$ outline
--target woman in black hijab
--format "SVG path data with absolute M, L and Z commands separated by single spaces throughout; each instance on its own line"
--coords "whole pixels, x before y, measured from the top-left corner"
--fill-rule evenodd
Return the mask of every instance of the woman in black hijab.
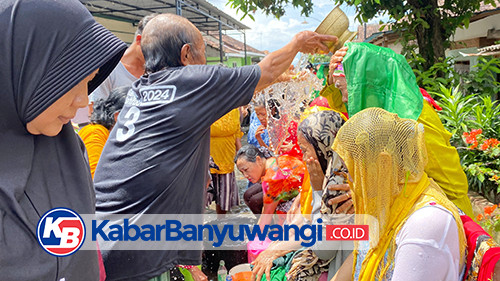
M 84 156 L 84 147 L 69 122 L 78 108 L 88 105 L 87 93 L 91 92 L 110 74 L 127 46 L 98 23 L 78 0 L 2 0 L 0 4 L 0 81 L 1 89 L 0 120 L 0 280 L 99 280 L 98 255 L 96 251 L 82 250 L 65 257 L 55 257 L 44 251 L 37 242 L 36 229 L 40 217 L 49 210 L 56 207 L 67 207 L 80 214 L 92 214 L 95 210 L 95 198 L 89 169 Z

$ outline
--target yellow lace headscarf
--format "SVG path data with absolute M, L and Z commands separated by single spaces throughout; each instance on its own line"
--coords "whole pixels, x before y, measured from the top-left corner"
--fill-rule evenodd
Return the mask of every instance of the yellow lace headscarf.
M 351 185 L 356 214 L 365 214 L 370 215 L 378 220 L 378 227 L 370 227 L 370 248 L 361 265 L 359 280 L 382 280 L 393 262 L 396 248 L 395 239 L 397 234 L 408 218 L 414 211 L 432 202 L 439 204 L 452 213 L 458 226 L 461 256 L 465 257 L 465 237 L 462 224 L 456 207 L 449 201 L 436 183 L 427 177 L 424 168 L 427 162 L 427 157 L 424 139 L 424 130 L 422 125 L 413 120 L 400 118 L 396 115 L 379 108 L 368 108 L 358 113 L 348 120 L 339 131 L 332 148 L 338 153 L 345 162 L 353 181 Z M 357 249 L 356 245 L 354 256 L 354 266 L 356 265 Z M 362 221 L 356 223 L 368 223 Z

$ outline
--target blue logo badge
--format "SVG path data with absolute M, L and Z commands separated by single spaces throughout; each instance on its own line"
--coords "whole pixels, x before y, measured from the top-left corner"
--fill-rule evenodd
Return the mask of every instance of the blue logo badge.
M 85 237 L 85 225 L 82 218 L 77 213 L 70 209 L 66 208 L 54 208 L 45 213 L 38 222 L 37 231 L 37 237 L 40 244 L 45 251 L 52 255 L 61 257 L 70 255 L 77 251 L 83 244 Z

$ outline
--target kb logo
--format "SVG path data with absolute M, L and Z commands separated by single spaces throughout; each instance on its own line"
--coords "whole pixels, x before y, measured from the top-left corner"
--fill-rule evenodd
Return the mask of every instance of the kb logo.
M 81 217 L 75 212 L 66 208 L 54 208 L 45 213 L 39 221 L 37 228 L 37 237 L 40 244 L 47 252 L 55 256 L 67 256 L 72 254 L 78 250 L 83 244 L 85 237 L 85 226 Z

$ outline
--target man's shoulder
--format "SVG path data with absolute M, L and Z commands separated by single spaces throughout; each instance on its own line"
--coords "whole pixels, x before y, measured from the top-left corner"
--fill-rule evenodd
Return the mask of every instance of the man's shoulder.
M 239 72 L 243 73 L 248 72 L 252 72 L 256 70 L 258 67 L 259 71 L 261 69 L 256 65 L 251 65 L 236 67 L 228 67 L 221 65 L 188 65 L 188 66 L 180 68 L 180 70 L 185 71 L 192 72 L 190 71 L 197 72 L 201 71 L 206 72 L 218 72 L 222 73 L 227 72 Z
M 131 73 L 129 71 L 121 61 L 120 61 L 110 74 L 109 77 L 110 80 L 113 80 L 114 83 L 123 84 L 125 85 L 115 85 L 118 86 L 125 86 L 129 85 L 138 79 Z

